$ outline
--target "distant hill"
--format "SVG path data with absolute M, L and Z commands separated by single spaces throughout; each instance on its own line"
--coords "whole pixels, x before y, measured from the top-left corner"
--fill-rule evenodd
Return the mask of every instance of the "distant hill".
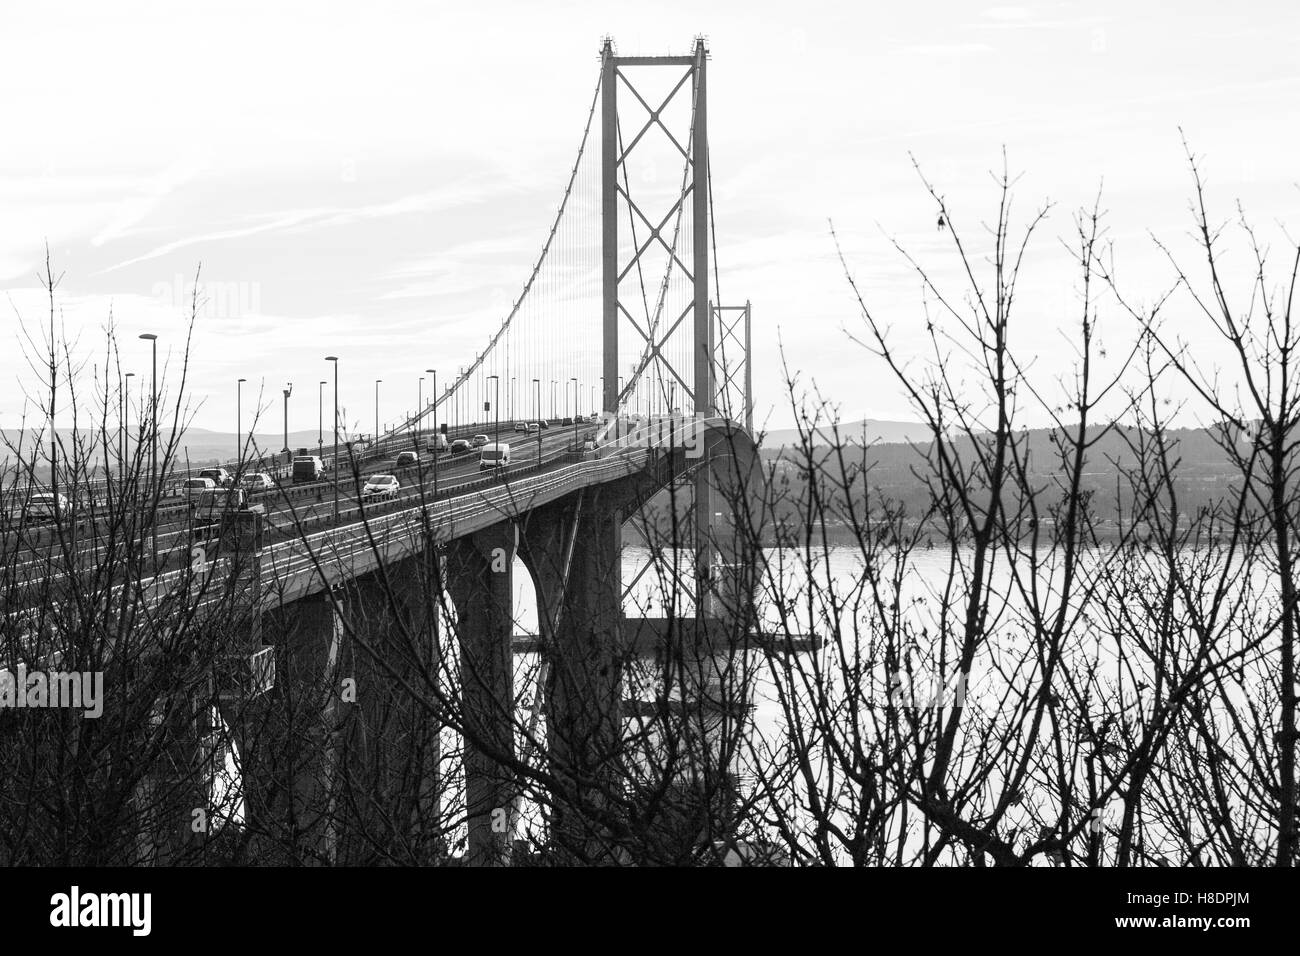
M 917 442 L 929 442 L 929 433 L 926 425 L 912 422 L 867 419 L 838 424 L 838 433 L 842 442 L 861 444 L 865 436 L 866 444 L 878 444 Z M 798 429 L 775 429 L 765 433 L 762 444 L 766 450 L 788 445 L 797 445 L 800 441 Z M 818 428 L 813 445 L 828 445 L 833 443 L 832 426 L 826 425 Z
M 183 462 L 186 458 L 194 464 L 234 458 L 236 452 L 236 439 L 234 433 L 216 431 L 191 426 L 179 438 L 178 455 Z M 37 433 L 31 430 L 0 430 L 0 459 L 13 456 L 13 449 L 21 447 L 26 453 Z M 281 450 L 284 440 L 283 432 L 268 433 L 260 432 L 253 436 L 254 447 L 264 453 L 275 453 Z M 289 432 L 290 448 L 315 447 L 318 435 L 315 429 L 308 431 Z M 79 438 L 84 447 L 94 441 L 96 447 L 87 450 L 98 464 L 99 438 L 82 432 Z M 67 448 L 72 436 L 72 430 L 60 428 L 58 432 L 61 443 Z M 160 432 L 160 443 L 166 443 L 170 434 L 165 429 Z M 47 432 L 40 440 L 48 449 L 49 437 Z M 116 434 L 109 434 L 109 443 L 116 443 Z M 137 437 L 133 434 L 130 440 L 133 448 Z

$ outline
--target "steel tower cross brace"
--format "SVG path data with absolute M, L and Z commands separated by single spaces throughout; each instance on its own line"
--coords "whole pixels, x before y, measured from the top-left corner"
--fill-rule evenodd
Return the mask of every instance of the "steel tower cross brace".
M 698 38 L 690 56 L 619 57 L 608 38 L 602 50 L 602 147 L 601 151 L 603 410 L 612 415 L 637 384 L 632 380 L 619 392 L 619 327 L 624 317 L 648 347 L 639 374 L 664 368 L 679 383 L 697 418 L 717 415 L 713 362 L 713 310 L 709 293 L 710 215 L 706 69 L 708 54 L 703 38 Z M 626 160 L 649 130 L 658 126 L 687 162 L 681 193 L 662 218 L 647 215 L 619 181 L 620 173 L 627 180 Z M 674 322 L 642 328 L 620 296 L 620 284 L 639 266 L 646 250 L 657 243 L 667 253 L 666 270 L 679 270 L 691 286 L 691 302 Z M 714 496 L 707 461 L 698 470 L 695 482 L 695 540 L 697 579 L 705 586 L 713 563 L 712 526 Z M 666 67 L 685 71 L 656 109 L 642 94 L 623 67 Z M 619 142 L 619 81 L 649 117 L 625 147 Z M 691 96 L 689 138 L 685 147 L 664 121 L 663 112 L 684 88 Z M 691 323 L 691 369 L 675 369 L 662 347 L 688 317 Z M 624 208 L 650 232 L 643 242 L 634 243 L 630 262 L 620 262 L 618 217 Z M 686 217 L 691 251 L 689 266 L 662 236 L 673 217 Z M 708 600 L 697 601 L 697 615 L 713 613 Z M 699 593 L 703 599 L 710 589 L 703 586 Z
M 608 38 L 602 50 L 602 342 L 603 410 L 614 413 L 649 370 L 659 382 L 671 380 L 700 412 L 712 405 L 711 398 L 702 403 L 696 400 L 701 381 L 707 381 L 708 373 L 699 367 L 707 337 L 708 311 L 709 199 L 704 73 L 708 52 L 701 37 L 691 55 L 617 57 Z M 657 127 L 686 163 L 681 191 L 665 212 L 644 209 L 630 194 L 628 159 L 648 133 Z M 692 302 L 679 312 L 676 305 L 665 315 L 658 313 L 646 328 L 633 315 L 633 300 L 622 296 L 622 286 L 630 286 L 645 265 L 645 253 L 654 246 L 666 254 L 664 284 L 674 272 L 684 277 L 692 289 Z M 683 71 L 665 98 L 648 101 L 624 67 L 663 67 Z M 644 340 L 645 350 L 637 371 L 619 389 L 619 327 L 625 322 Z M 696 369 L 676 369 L 663 347 L 688 318 L 692 337 L 688 361 L 695 363 Z M 619 81 L 634 103 L 635 113 L 646 117 L 636 134 L 624 145 L 619 132 Z M 691 96 L 689 140 L 685 130 L 670 130 L 663 114 L 684 90 Z M 629 260 L 619 261 L 619 215 L 626 215 L 635 240 Z M 680 255 L 672 222 L 685 220 L 694 254 L 685 262 Z

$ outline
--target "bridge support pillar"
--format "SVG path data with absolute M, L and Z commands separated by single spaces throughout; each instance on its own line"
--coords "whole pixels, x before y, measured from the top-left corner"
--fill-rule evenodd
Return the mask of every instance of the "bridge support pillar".
M 264 633 L 275 645 L 277 679 L 256 734 L 246 733 L 238 741 L 243 759 L 246 822 L 255 839 L 261 838 L 271 861 L 302 865 L 324 865 L 336 860 L 336 831 L 331 804 L 336 772 L 337 728 L 345 710 L 341 688 L 342 623 L 330 594 L 321 593 L 282 606 L 266 614 Z
M 592 823 L 611 806 L 611 798 L 620 785 L 618 766 L 621 733 L 622 653 L 621 501 L 599 491 L 577 494 L 531 513 L 525 530 L 523 559 L 536 581 L 541 647 L 547 664 L 545 694 L 550 769 L 563 788 L 553 796 L 551 840 L 561 851 L 587 863 L 615 861 L 607 829 Z
M 513 773 L 497 758 L 514 758 L 513 605 L 513 563 L 519 546 L 516 525 L 506 522 L 450 542 L 447 549 L 447 588 L 456 609 L 465 746 L 464 768 L 468 835 L 467 864 L 479 866 L 507 865 L 509 861 L 509 820 L 517 786 Z
M 224 749 L 228 739 L 216 715 L 229 724 L 240 760 L 251 746 L 249 734 L 260 730 L 265 694 L 275 682 L 272 651 L 262 646 L 261 567 L 263 516 L 259 509 L 222 513 L 214 555 L 197 549 L 184 581 L 192 600 L 200 591 L 216 608 L 216 617 L 195 626 L 191 639 L 164 655 L 160 677 L 166 689 L 154 705 L 148 733 L 163 754 L 137 790 L 136 798 L 146 817 L 143 851 L 145 859 L 161 865 L 208 861 L 214 835 L 230 838 L 235 833 L 228 818 L 234 806 L 214 806 L 216 774 L 224 771 Z M 232 849 L 228 842 L 215 850 L 219 853 Z
M 440 804 L 438 704 L 435 693 L 440 665 L 435 626 L 441 588 L 442 569 L 433 548 L 420 555 L 389 563 L 371 573 L 348 582 L 342 590 L 346 654 L 340 679 L 346 703 L 353 703 L 344 722 L 337 794 L 340 835 L 340 863 L 360 865 L 387 863 L 428 866 L 442 855 Z

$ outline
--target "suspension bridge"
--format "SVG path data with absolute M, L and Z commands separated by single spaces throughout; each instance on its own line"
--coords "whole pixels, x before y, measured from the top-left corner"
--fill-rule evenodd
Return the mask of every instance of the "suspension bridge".
M 753 430 L 749 303 L 721 301 L 709 156 L 706 44 L 700 38 L 686 56 L 619 56 L 609 39 L 602 46 L 598 80 L 554 218 L 513 302 L 478 351 L 356 457 L 351 481 L 340 466 L 324 479 L 262 492 L 255 507 L 227 509 L 211 539 L 196 543 L 185 507 L 161 508 L 144 542 L 154 550 L 156 572 L 143 590 L 155 607 L 177 599 L 192 611 L 237 596 L 249 623 L 223 647 L 222 714 L 240 752 L 246 822 L 254 828 L 288 817 L 304 835 L 306 859 L 371 863 L 366 846 L 333 825 L 312 829 L 329 800 L 327 781 L 360 767 L 428 776 L 402 806 L 355 807 L 357 816 L 408 830 L 414 842 L 439 815 L 439 736 L 413 686 L 439 667 L 438 622 L 419 595 L 445 592 L 455 610 L 463 718 L 466 864 L 506 865 L 519 811 L 519 780 L 507 767 L 516 752 L 519 723 L 545 718 L 549 765 L 598 801 L 602 754 L 613 747 L 629 706 L 622 670 L 629 658 L 656 654 L 670 635 L 688 635 L 694 665 L 682 693 L 697 701 L 719 696 L 739 642 L 765 640 L 742 616 L 749 579 L 736 516 L 759 478 Z M 623 526 L 656 495 L 671 487 L 689 495 L 688 519 L 671 546 L 689 552 L 690 613 L 664 619 L 629 615 L 621 564 Z M 306 688 L 330 686 L 343 673 L 358 687 L 349 748 L 328 743 L 340 704 L 330 697 L 303 711 Z M 517 713 L 514 660 L 521 653 L 540 653 L 543 671 L 530 715 Z M 538 634 L 520 634 L 513 613 L 516 558 L 537 591 Z M 445 450 L 442 441 L 480 434 L 512 449 L 509 458 L 489 465 Z M 183 809 L 205 797 L 179 794 L 177 824 L 161 841 L 174 858 L 197 838 Z M 384 502 L 368 503 L 361 493 L 366 471 L 398 474 L 402 490 Z M 693 773 L 725 775 L 727 758 L 707 745 Z M 557 809 L 549 826 L 580 843 L 592 836 Z M 332 435 L 323 457 L 345 459 L 336 401 Z M 726 701 L 713 700 L 720 723 L 733 717 Z M 416 460 L 399 468 L 394 456 L 410 450 Z

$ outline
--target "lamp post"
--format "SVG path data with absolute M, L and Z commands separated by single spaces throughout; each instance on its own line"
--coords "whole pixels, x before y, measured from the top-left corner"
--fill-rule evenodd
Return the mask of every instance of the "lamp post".
M 289 454 L 288 433 L 288 401 L 292 392 L 293 384 L 291 381 L 282 392 L 284 400 L 284 443 L 283 450 L 287 458 Z
M 451 429 L 453 433 L 459 430 L 460 422 L 460 396 L 457 392 L 453 392 L 452 417 Z M 458 366 L 457 376 L 455 380 L 458 384 L 463 370 Z
M 415 445 L 417 452 L 419 449 L 419 440 L 422 430 L 423 424 L 422 422 L 424 409 L 423 396 L 423 383 L 424 379 L 421 375 L 418 380 L 417 405 L 417 409 L 415 419 Z
M 439 447 L 437 417 L 437 370 L 432 368 L 425 371 L 432 375 L 432 385 L 434 397 L 432 413 L 432 423 L 434 448 L 433 449 L 433 494 L 436 501 L 438 490 L 438 457 Z
M 242 411 L 241 407 L 242 395 L 242 384 L 247 380 L 244 378 L 237 379 L 237 417 L 236 440 L 237 447 L 235 459 L 237 471 L 242 457 L 243 443 L 242 438 Z
M 499 391 L 500 375 L 493 374 L 486 377 L 488 379 L 494 381 L 494 395 L 493 402 L 494 424 L 494 443 L 497 447 L 496 450 L 498 455 L 500 454 L 499 439 Z
M 577 377 L 571 377 L 570 381 L 573 383 L 574 410 L 573 421 L 575 445 L 577 444 L 578 432 L 578 412 L 579 390 L 579 381 Z M 567 392 L 566 394 L 566 409 L 567 407 Z
M 157 336 L 152 333 L 142 333 L 138 338 L 151 342 L 152 360 L 150 416 L 151 454 L 151 475 L 148 492 L 151 497 L 156 496 L 158 487 L 157 440 L 158 436 L 157 423 L 157 382 L 156 378 L 157 366 L 157 350 L 156 346 Z M 151 520 L 155 571 L 157 560 L 157 527 L 155 509 L 151 510 Z
M 551 393 L 551 402 L 550 417 L 555 418 L 556 401 L 555 403 L 555 392 L 556 380 L 551 380 L 550 384 L 552 385 Z
M 127 442 L 126 415 L 128 407 L 127 396 L 129 392 L 129 379 L 134 376 L 135 372 L 125 372 L 124 381 L 119 398 L 119 473 L 120 481 L 124 482 L 127 453 Z
M 538 421 L 537 427 L 538 449 L 538 465 L 540 468 L 542 453 L 542 433 L 540 425 L 540 378 L 533 378 L 532 381 L 535 386 L 535 401 L 534 416 Z
M 323 458 L 323 390 L 325 385 L 328 384 L 326 380 L 320 380 L 318 388 L 318 457 Z
M 510 380 L 509 407 L 509 419 L 513 420 L 517 418 L 515 397 L 516 391 L 516 377 L 512 376 Z
M 333 518 L 337 521 L 339 514 L 338 461 L 339 431 L 338 396 L 338 356 L 326 356 L 325 360 L 334 363 L 334 411 L 333 440 L 334 444 L 333 461 L 330 469 L 333 480 L 334 501 L 333 510 Z
M 379 389 L 382 379 L 376 379 L 375 384 L 375 421 L 374 442 L 377 450 L 379 439 Z

